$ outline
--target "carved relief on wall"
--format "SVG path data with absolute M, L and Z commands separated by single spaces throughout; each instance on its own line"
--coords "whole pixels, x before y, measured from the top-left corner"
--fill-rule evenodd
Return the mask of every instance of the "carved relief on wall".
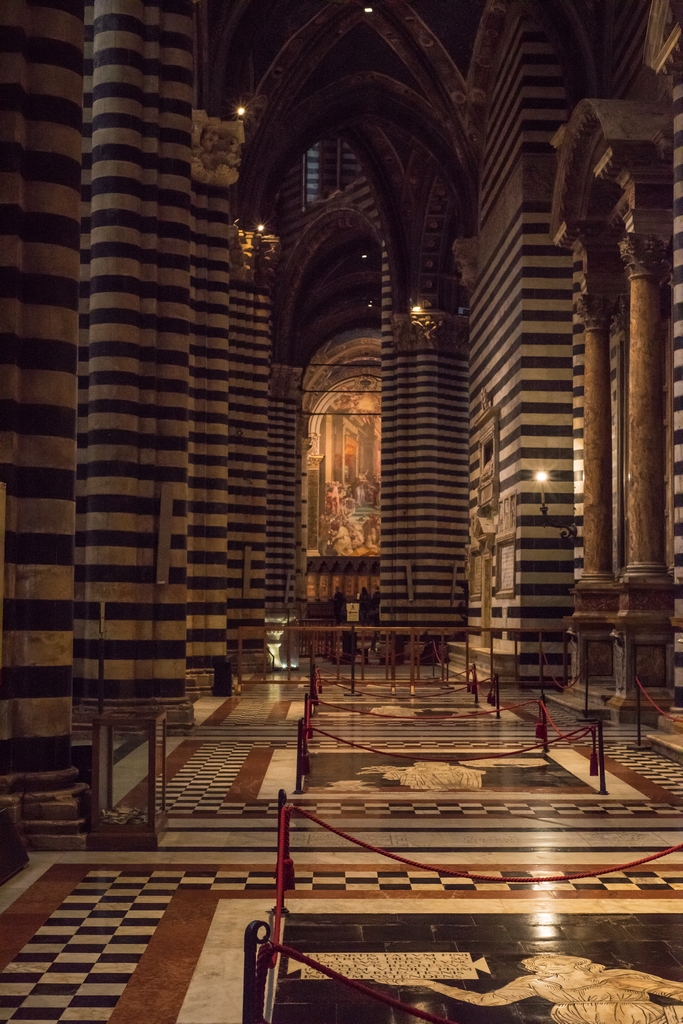
M 431 349 L 440 352 L 447 352 L 463 355 L 467 354 L 469 347 L 469 318 L 435 311 L 427 314 L 395 314 L 392 318 L 394 343 L 399 352 L 407 352 Z
M 197 110 L 193 112 L 192 141 L 192 178 L 198 182 L 226 187 L 232 185 L 238 180 L 242 146 L 244 142 L 244 124 L 240 121 L 222 121 L 216 117 L 209 117 L 205 111 Z

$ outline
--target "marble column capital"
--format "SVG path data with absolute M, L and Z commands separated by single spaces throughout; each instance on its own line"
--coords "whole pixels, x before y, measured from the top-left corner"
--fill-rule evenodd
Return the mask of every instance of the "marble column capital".
M 609 331 L 611 323 L 615 310 L 615 301 L 611 297 L 595 294 L 583 294 L 578 297 L 576 304 L 576 312 L 587 330 L 600 330 Z
M 245 140 L 243 121 L 222 121 L 216 117 L 209 117 L 204 110 L 194 110 L 192 120 L 192 156 L 191 171 L 193 180 L 205 184 L 227 187 L 238 181 L 242 146 Z
M 283 364 L 272 364 L 269 383 L 269 399 L 290 402 L 296 402 L 300 399 L 303 370 L 299 367 L 294 367 Z
M 671 263 L 668 253 L 668 243 L 658 235 L 629 233 L 619 242 L 619 247 L 629 280 L 642 277 L 647 277 L 657 280 L 660 284 L 666 279 L 671 270 Z
M 413 314 L 395 314 L 392 318 L 392 326 L 395 347 L 401 352 L 408 352 L 429 349 L 439 352 L 467 355 L 469 348 L 469 318 L 453 315 L 439 311 L 434 311 L 429 313 Z

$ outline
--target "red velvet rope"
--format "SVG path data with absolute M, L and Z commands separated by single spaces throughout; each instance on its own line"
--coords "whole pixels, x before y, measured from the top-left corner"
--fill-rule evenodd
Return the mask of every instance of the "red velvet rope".
M 462 715 L 436 715 L 425 717 L 419 719 L 407 716 L 384 715 L 369 711 L 365 711 L 345 705 L 338 705 L 334 703 L 323 701 L 317 701 L 319 706 L 328 706 L 343 710 L 350 711 L 363 715 L 401 721 L 423 722 L 428 723 L 432 721 L 448 721 L 461 720 L 479 716 L 496 714 L 497 710 L 504 711 L 509 711 L 532 704 L 538 704 L 539 700 L 535 698 L 507 707 L 502 706 L 498 709 L 468 712 Z
M 672 721 L 683 723 L 683 715 L 679 716 L 672 716 L 659 707 L 650 696 L 642 684 L 638 676 L 636 676 L 636 682 L 638 686 L 652 706 L 664 717 Z
M 460 686 L 452 686 L 444 681 L 443 685 L 439 686 L 440 681 L 420 680 L 401 679 L 393 680 L 376 680 L 368 679 L 363 682 L 373 685 L 397 686 L 438 687 L 439 690 L 448 689 L 452 692 L 466 689 L 467 683 Z M 333 685 L 339 688 L 348 688 L 351 684 L 351 679 L 342 682 L 325 677 L 321 677 L 321 681 L 327 685 Z M 354 695 L 375 698 L 380 695 L 366 693 L 356 690 Z
M 579 728 L 571 733 L 566 734 L 553 740 L 547 740 L 527 747 L 495 754 L 482 753 L 469 757 L 459 758 L 454 761 L 448 761 L 443 758 L 423 756 L 418 759 L 422 761 L 444 763 L 456 765 L 469 761 L 475 761 L 485 759 L 497 759 L 524 753 L 541 748 L 571 737 L 575 741 L 583 737 L 592 731 L 593 726 Z M 341 738 L 316 727 L 312 726 L 310 730 L 349 746 L 383 756 L 389 756 L 413 760 L 419 755 L 419 751 L 410 753 L 404 753 L 387 750 L 381 750 Z
M 454 1020 L 441 1017 L 405 1004 L 383 992 L 369 987 L 361 982 L 348 978 L 336 971 L 323 965 L 292 947 L 275 942 L 266 943 L 274 955 L 278 953 L 310 967 L 327 977 L 361 993 L 379 1002 L 433 1024 L 458 1024 Z
M 571 733 L 567 734 L 562 733 L 553 720 L 548 711 L 547 706 L 543 701 L 538 702 L 542 707 L 545 715 L 547 719 L 550 723 L 552 727 L 558 735 L 558 738 L 566 738 L 571 735 Z
M 519 883 L 556 882 L 578 880 L 617 872 L 659 859 L 669 854 L 683 850 L 683 843 L 622 865 L 612 866 L 578 873 L 547 876 L 500 877 L 480 874 L 424 864 L 369 844 L 329 824 L 302 808 L 295 805 L 289 805 L 292 813 L 296 813 L 312 821 L 336 835 L 366 850 L 418 869 L 430 871 L 437 874 L 495 883 Z

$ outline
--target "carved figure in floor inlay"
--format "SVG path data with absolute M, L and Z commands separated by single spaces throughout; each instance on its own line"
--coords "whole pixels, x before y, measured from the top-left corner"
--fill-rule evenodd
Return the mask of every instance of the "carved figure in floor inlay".
M 481 789 L 484 771 L 452 765 L 446 762 L 418 762 L 411 766 L 373 766 L 364 768 L 357 774 L 381 774 L 383 778 L 392 781 L 399 781 L 401 785 L 415 790 L 446 791 L 454 789 Z
M 480 1006 L 498 1006 L 509 1005 L 533 997 L 540 997 L 551 1003 L 550 1019 L 558 1024 L 668 1024 L 683 1021 L 683 1006 L 663 1006 L 650 1002 L 649 994 L 683 1002 L 683 983 L 664 979 L 633 969 L 609 969 L 586 958 L 552 954 L 544 954 L 521 961 L 532 976 L 520 977 L 495 991 L 484 993 L 471 992 L 432 981 L 426 981 L 421 984 L 450 998 Z

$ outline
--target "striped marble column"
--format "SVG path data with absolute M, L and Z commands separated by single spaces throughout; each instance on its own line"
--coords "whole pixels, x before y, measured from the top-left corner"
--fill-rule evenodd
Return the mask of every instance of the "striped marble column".
M 89 247 L 84 254 L 87 304 L 81 311 L 83 329 L 80 400 L 76 593 L 78 618 L 74 657 L 81 716 L 92 712 L 97 688 L 99 602 L 106 601 L 105 698 L 138 710 L 161 705 L 168 710 L 171 728 L 181 731 L 191 727 L 192 709 L 185 696 L 186 634 L 186 530 L 190 324 L 191 148 L 193 69 L 193 10 L 191 0 L 162 4 L 148 0 L 95 0 L 93 21 L 92 142 L 89 200 L 82 227 L 89 228 Z
M 262 626 L 264 622 L 268 451 L 268 396 L 271 342 L 270 331 L 271 302 L 269 293 L 267 252 L 275 253 L 276 239 L 262 240 L 250 233 L 238 233 L 234 229 L 231 252 L 229 424 L 227 642 L 229 655 L 235 656 L 239 627 Z M 260 639 L 245 644 L 245 649 L 262 650 Z
M 674 452 L 674 514 L 675 612 L 677 632 L 674 652 L 675 676 L 674 706 L 683 712 L 683 625 L 683 585 L 678 581 L 683 565 L 683 74 L 679 73 L 674 79 L 673 94 L 674 136 L 673 165 L 674 174 L 673 223 L 673 357 L 674 371 L 673 378 L 674 400 L 673 404 Z
M 70 753 L 72 679 L 74 487 L 76 460 L 76 390 L 83 42 L 83 4 L 74 0 L 34 3 L 16 1 L 0 5 L 0 162 L 3 170 L 0 203 L 0 542 L 5 554 L 2 683 L 0 690 L 0 807 L 8 807 L 33 847 L 66 848 L 82 845 L 81 786 L 75 785 Z
M 297 524 L 301 522 L 297 510 L 297 483 L 301 474 L 300 463 L 297 454 L 297 428 L 301 399 L 300 388 L 302 373 L 300 368 L 273 363 L 270 372 L 268 418 L 268 453 L 265 598 L 267 611 L 282 612 L 286 605 L 293 618 L 296 595 L 296 566 Z
M 466 319 L 435 312 L 415 317 L 408 314 L 393 316 L 393 350 L 387 376 L 393 388 L 392 432 L 390 453 L 383 443 L 383 453 L 392 463 L 391 512 L 393 519 L 383 527 L 382 551 L 387 533 L 391 540 L 386 556 L 392 560 L 392 591 L 389 595 L 392 621 L 403 624 L 443 624 L 461 621 L 454 582 L 463 566 L 468 533 L 468 461 L 469 457 L 467 344 L 468 328 Z
M 190 299 L 193 317 L 190 350 L 187 537 L 187 670 L 210 669 L 226 652 L 227 533 L 228 525 L 228 423 L 230 279 L 229 250 L 231 235 L 228 187 L 236 182 L 243 129 L 242 122 L 224 122 L 195 110 L 193 121 L 191 281 Z

